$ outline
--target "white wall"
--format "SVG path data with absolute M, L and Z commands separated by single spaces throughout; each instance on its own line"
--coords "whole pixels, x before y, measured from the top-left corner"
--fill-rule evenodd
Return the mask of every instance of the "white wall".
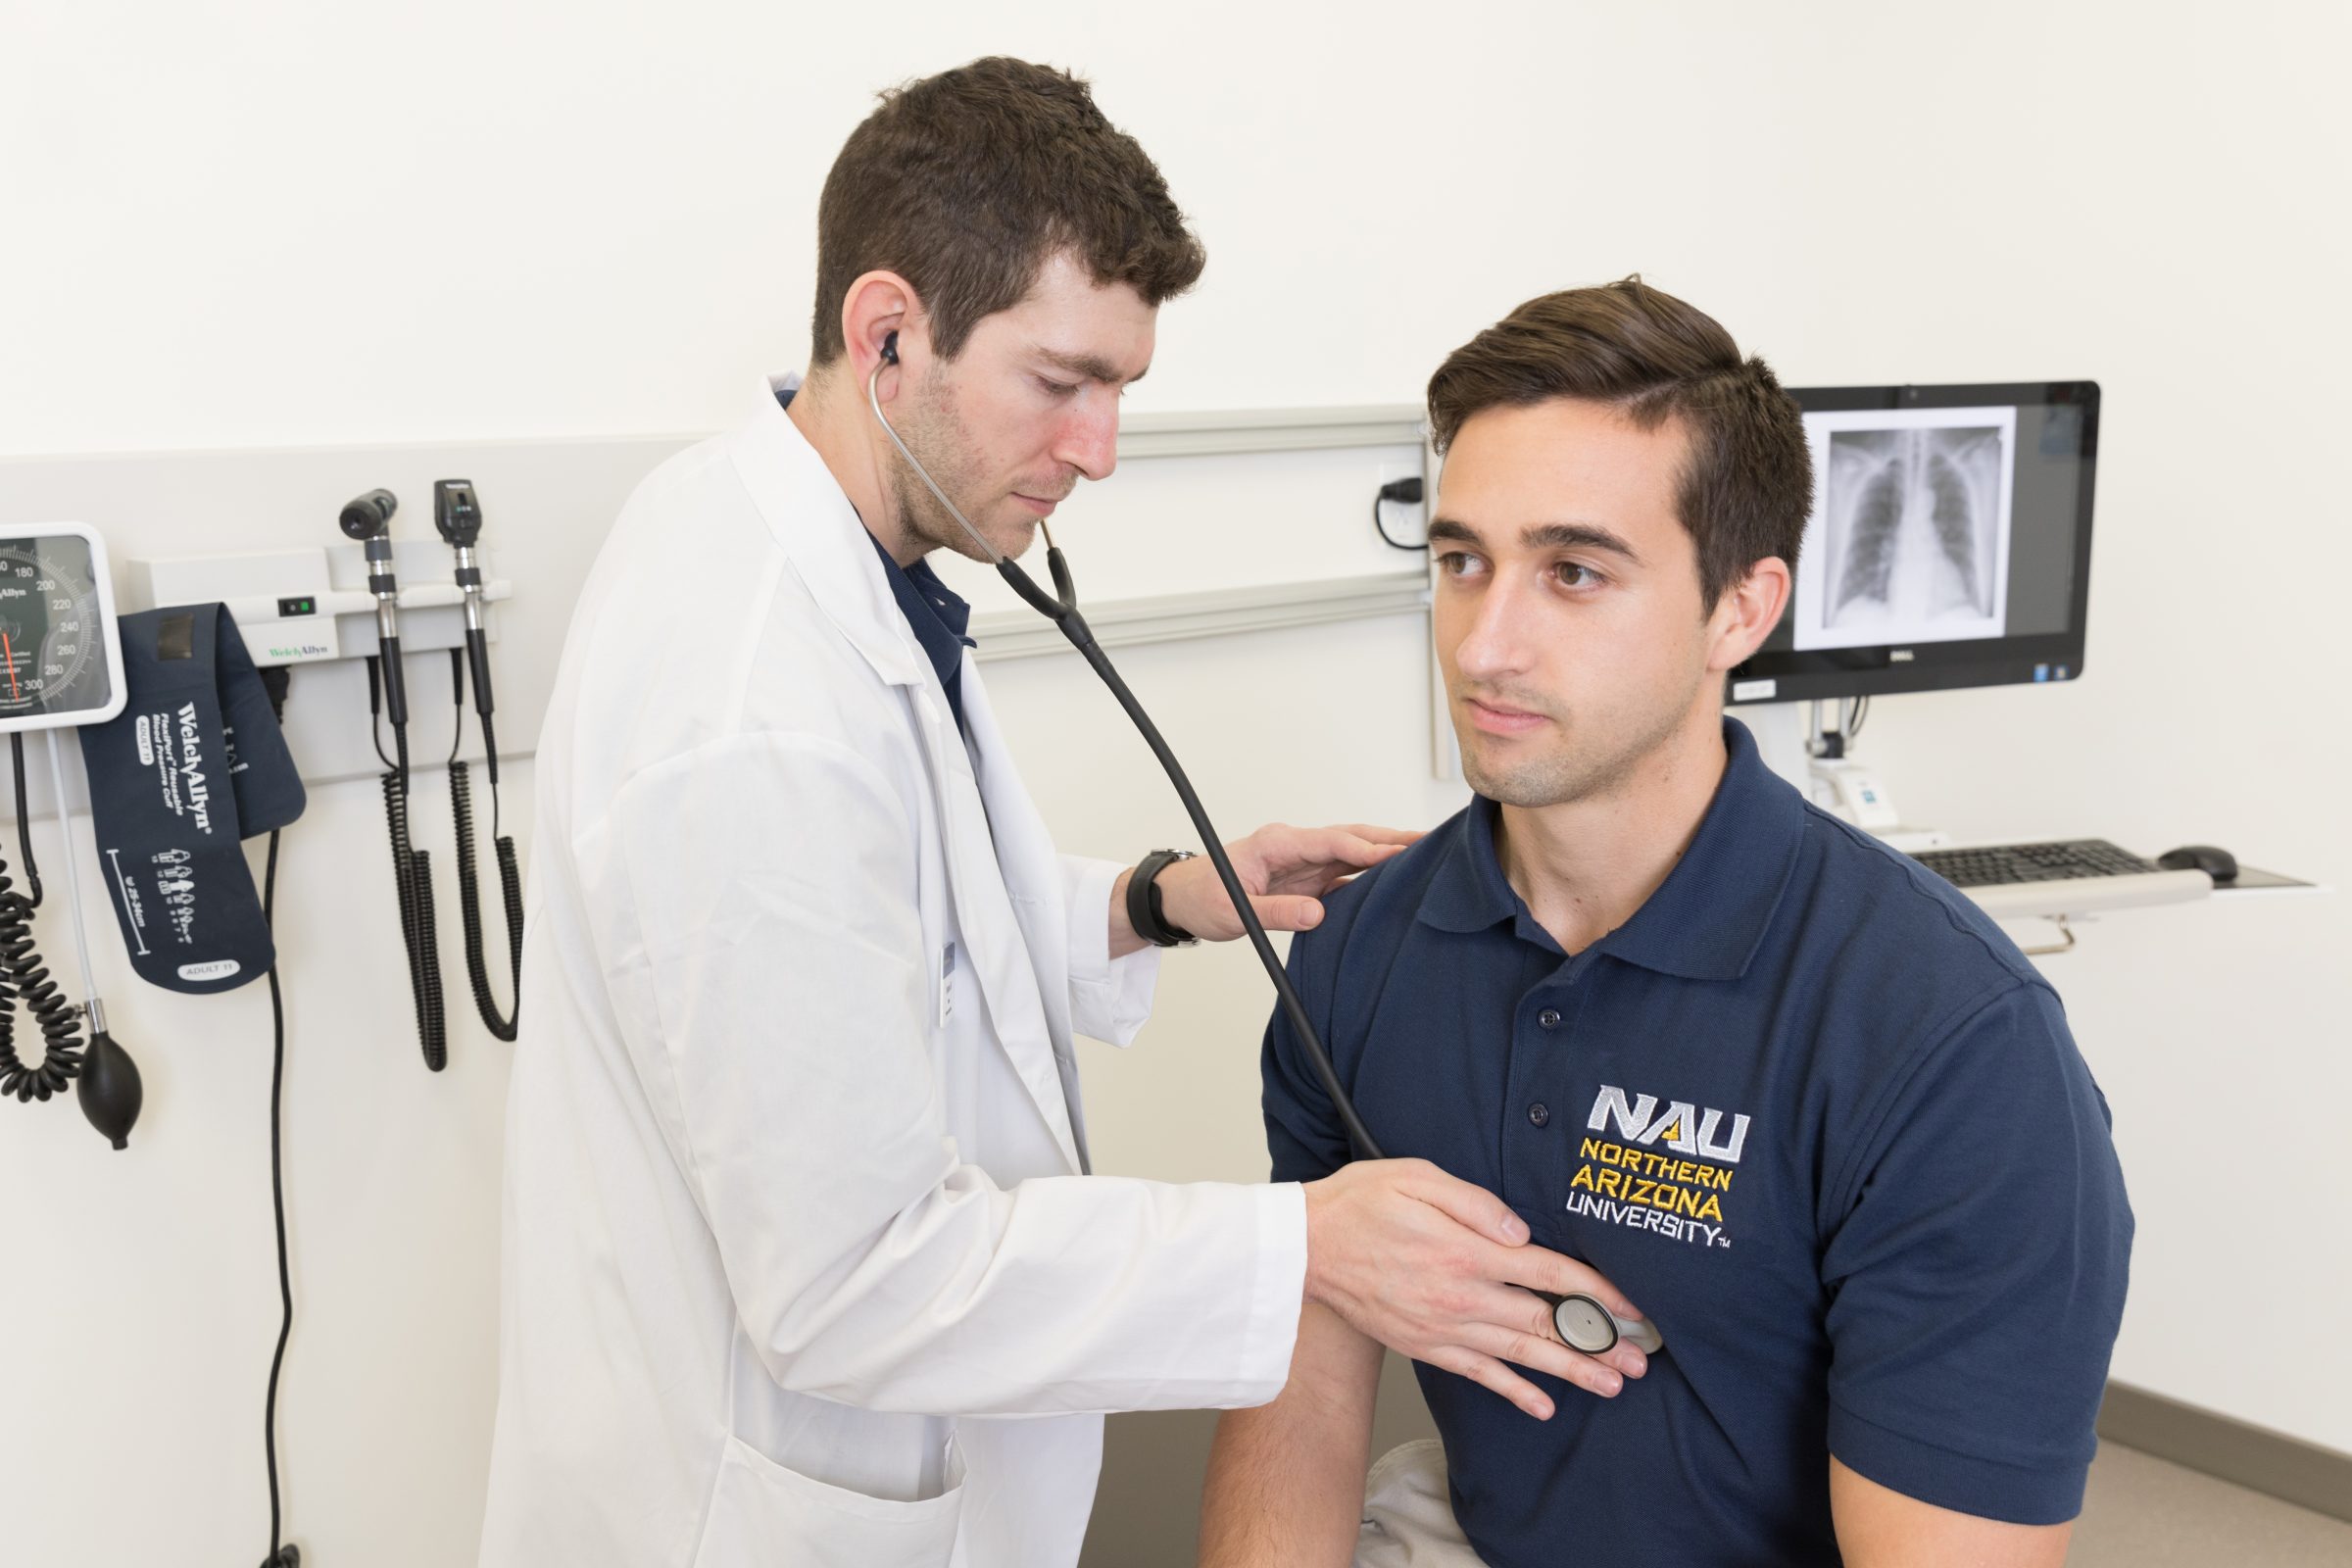
M 997 49 L 1076 65 L 1157 158 L 1211 247 L 1204 286 L 1169 309 L 1139 411 L 1410 401 L 1441 353 L 1531 292 L 1635 270 L 1708 307 L 1796 383 L 2095 375 L 2107 389 L 2088 677 L 2077 686 L 1886 701 L 1868 737 L 1911 815 L 1976 834 L 2089 829 L 2144 850 L 2210 839 L 2275 868 L 2352 884 L 2336 611 L 2352 563 L 2333 454 L 2342 441 L 2352 145 L 2336 80 L 2352 28 L 2335 7 L 2036 4 L 1214 8 L 1148 16 L 1035 4 L 1000 19 L 935 2 L 850 17 L 780 5 L 144 5 L 15 0 L 0 16 L 0 451 L 30 455 L 690 432 L 730 418 L 747 378 L 803 353 L 815 188 L 872 87 Z M 259 1397 L 276 1307 L 269 1255 L 260 999 L 180 1004 L 113 973 L 107 993 L 149 1076 L 152 1120 L 128 1155 L 109 1155 L 66 1108 L 0 1105 L 0 1182 L 22 1204 L 0 1292 L 0 1336 L 63 1330 L 0 1394 L 0 1470 L 18 1479 L 0 1556 L 65 1563 L 259 1558 Z M 450 1078 L 423 1075 L 388 966 L 373 791 L 337 785 L 288 840 L 297 1057 L 289 1076 L 289 1156 L 303 1306 L 282 1425 L 293 1529 L 338 1565 L 465 1561 L 478 1516 L 493 1346 L 499 1051 L 462 1039 Z M 2352 1095 L 2346 900 L 2116 915 L 2049 966 L 2111 1099 L 2143 1227 L 2119 1376 L 2352 1450 L 2352 1377 L 2328 1313 L 2352 1292 L 2340 1223 L 2348 1183 L 2327 1154 Z M 1421 633 L 1406 618 L 1139 653 L 1124 662 L 1232 832 L 1269 816 L 1432 821 L 1452 799 L 1427 779 Z M 1243 953 L 1184 956 L 1145 1050 L 1088 1059 L 1104 1168 L 1196 1177 L 1255 1171 L 1253 1047 L 1264 996 Z M 1180 835 L 1180 818 L 1074 667 L 1032 662 L 988 671 L 1033 786 L 1073 848 L 1124 855 Z M 1216 564 L 1179 527 L 1126 528 L 1156 481 L 1140 465 L 1071 516 L 1084 583 L 1150 581 L 1149 547 L 1189 584 Z M 557 590 L 601 519 L 552 517 L 513 575 Z M 313 540 L 323 519 L 287 511 L 286 539 Z

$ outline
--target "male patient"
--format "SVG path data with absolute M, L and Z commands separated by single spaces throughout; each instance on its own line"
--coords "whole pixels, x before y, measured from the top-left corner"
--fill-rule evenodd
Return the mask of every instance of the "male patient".
M 1637 1382 L 1584 1369 L 1608 1399 L 1562 1398 L 1543 1422 L 1458 1376 L 1415 1365 L 1442 1438 L 1365 1467 L 1381 1349 L 1322 1307 L 1307 1307 L 1287 1388 L 1275 1404 L 1223 1417 L 1205 1494 L 1202 1562 L 1215 1568 L 1429 1568 L 1776 1564 L 2055 1565 L 2080 1506 L 2133 1229 L 2102 1102 L 2050 989 L 1989 921 L 1944 882 L 1802 801 L 1721 710 L 1723 681 L 1781 618 L 1810 504 L 1811 470 L 1800 416 L 1767 368 L 1690 305 L 1632 280 L 1535 299 L 1450 356 L 1429 386 L 1433 431 L 1447 459 L 1430 531 L 1439 568 L 1434 630 L 1473 802 L 1408 853 L 1358 878 L 1294 945 L 1290 967 L 1364 1120 L 1392 1154 L 1423 1157 L 1504 1198 L 1545 1246 L 1588 1260 L 1657 1325 L 1665 1344 Z M 1276 1180 L 1320 1178 L 1348 1158 L 1342 1126 L 1279 1013 L 1266 1039 L 1263 1102 Z

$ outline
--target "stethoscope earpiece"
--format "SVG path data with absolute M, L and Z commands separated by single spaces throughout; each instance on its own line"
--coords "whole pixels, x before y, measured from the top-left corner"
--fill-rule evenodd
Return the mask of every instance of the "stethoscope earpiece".
M 881 352 L 882 363 L 889 365 L 899 364 L 898 345 L 898 333 L 894 330 L 886 335 Z

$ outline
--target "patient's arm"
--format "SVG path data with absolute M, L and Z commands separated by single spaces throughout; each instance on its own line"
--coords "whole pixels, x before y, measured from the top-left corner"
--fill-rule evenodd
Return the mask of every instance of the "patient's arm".
M 2057 1568 L 2066 1558 L 2072 1523 L 2048 1526 L 2017 1525 L 1953 1511 L 1912 1498 L 1865 1478 L 1833 1456 L 1830 1462 L 1832 1511 L 1839 1548 L 1847 1568 Z
M 1321 1304 L 1308 1303 L 1303 1309 L 1288 1384 L 1275 1401 L 1259 1408 L 1229 1411 L 1220 1420 L 1209 1462 L 1203 1499 L 1200 1568 L 1347 1568 L 1352 1559 L 1361 1517 L 1371 1426 L 1384 1350 Z

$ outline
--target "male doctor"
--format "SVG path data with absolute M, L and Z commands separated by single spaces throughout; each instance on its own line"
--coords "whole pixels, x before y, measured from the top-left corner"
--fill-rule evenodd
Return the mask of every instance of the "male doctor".
M 1623 1298 L 1588 1268 L 1539 1249 L 1497 1199 L 1413 1160 L 1357 1164 L 1305 1186 L 1161 1185 L 1089 1175 L 1072 1035 L 1128 1042 L 1146 1017 L 1159 944 L 1241 931 L 1204 860 L 1146 859 L 1157 877 L 1054 856 L 963 651 L 966 610 L 922 562 L 933 548 L 971 548 L 899 459 L 865 404 L 868 378 L 909 446 L 1000 551 L 1018 556 L 1058 500 L 1113 468 L 1119 392 L 1150 365 L 1157 304 L 1191 286 L 1204 261 L 1152 164 L 1064 73 L 995 58 L 893 91 L 844 147 L 822 193 L 813 359 L 808 379 L 759 386 L 745 424 L 663 465 L 629 501 L 581 594 L 542 735 L 526 999 L 509 1109 L 501 1393 L 481 1561 L 589 1568 L 1065 1568 L 1076 1561 L 1097 1479 L 1102 1411 L 1263 1403 L 1283 1388 L 1303 1302 L 1320 1302 L 1374 1340 L 1476 1379 L 1544 1418 L 1551 1403 L 1506 1360 L 1612 1394 L 1621 1373 L 1552 1341 L 1537 1289 Z M 1338 881 L 1396 853 L 1406 834 L 1268 827 L 1231 849 L 1269 927 L 1306 929 Z

